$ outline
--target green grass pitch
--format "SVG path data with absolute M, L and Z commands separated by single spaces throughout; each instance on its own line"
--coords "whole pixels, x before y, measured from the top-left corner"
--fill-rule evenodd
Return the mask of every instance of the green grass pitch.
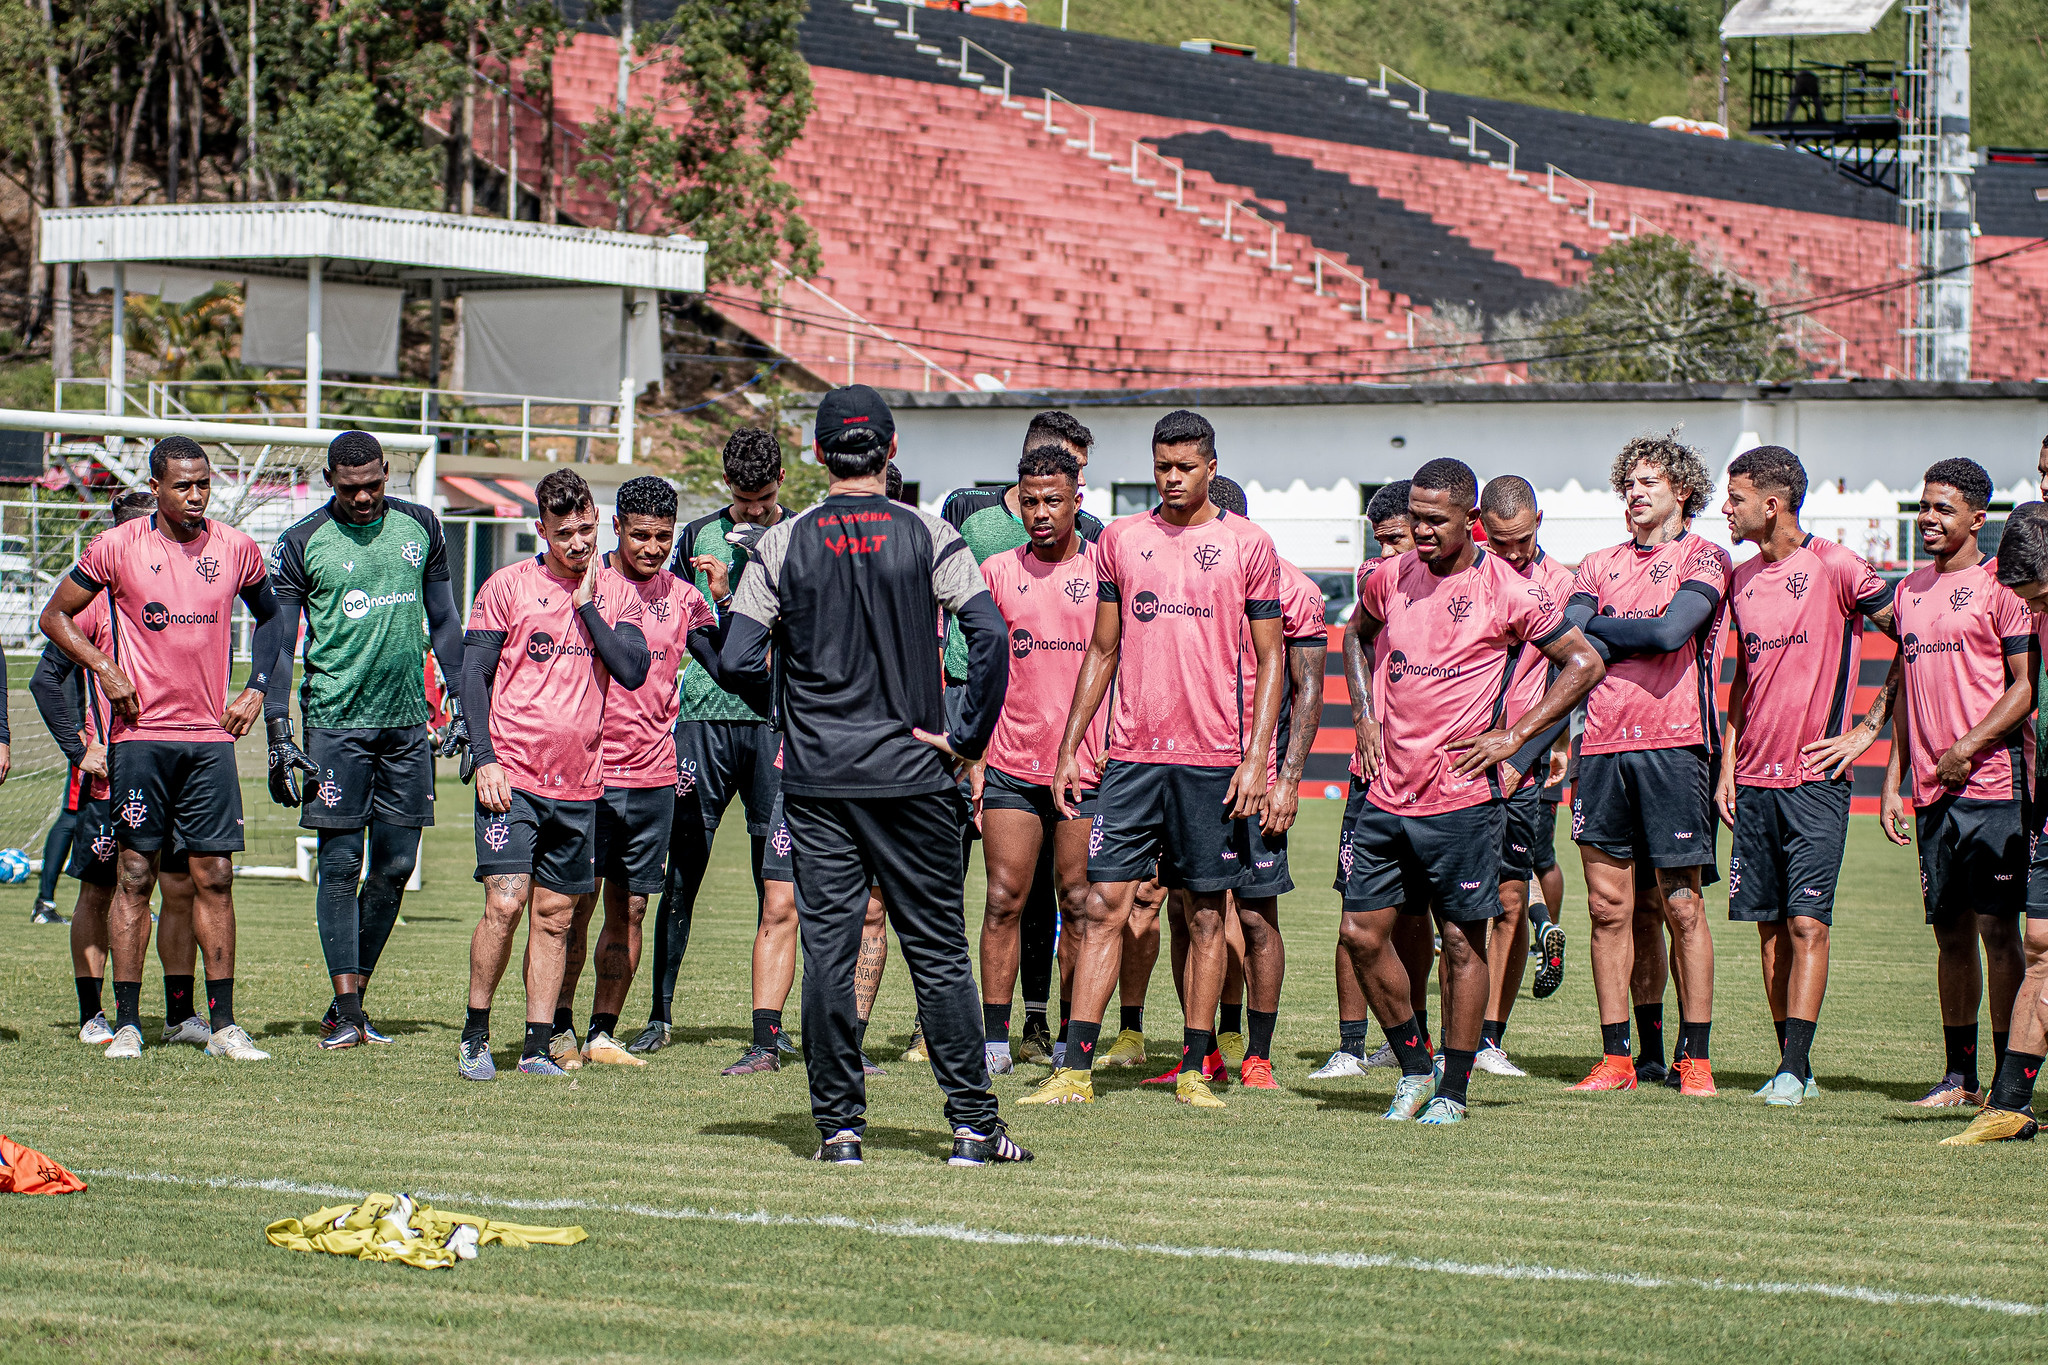
M 1308 1081 L 1332 1042 L 1335 802 L 1305 802 L 1283 918 L 1292 963 L 1275 1052 L 1280 1093 L 1225 1092 L 1227 1112 L 1192 1113 L 1126 1071 L 1102 1078 L 1094 1107 L 1047 1112 L 1007 1107 L 1041 1070 L 998 1082 L 1016 1135 L 1039 1156 L 1028 1168 L 953 1171 L 929 1069 L 897 1061 L 913 1014 L 907 978 L 893 954 L 871 1038 L 892 1074 L 872 1084 L 867 1167 L 819 1169 L 800 1068 L 732 1082 L 716 1074 L 746 1040 L 752 897 L 738 822 L 727 825 L 683 972 L 675 1045 L 642 1070 L 585 1069 L 572 1081 L 459 1082 L 453 1070 L 470 932 L 479 910 L 463 788 L 443 782 L 444 824 L 426 840 L 426 890 L 411 897 L 370 999 L 395 1046 L 322 1055 L 313 1024 L 329 997 L 304 884 L 240 883 L 240 1017 L 275 1059 L 244 1066 L 152 1046 L 138 1064 L 114 1065 L 78 1042 L 63 930 L 30 927 L 26 888 L 0 895 L 0 1129 L 93 1176 L 89 1193 L 62 1199 L 0 1198 L 0 1361 L 740 1359 L 770 1361 L 1605 1359 L 2023 1359 L 2048 1354 L 2042 1333 L 2048 1262 L 2034 1147 L 1937 1148 L 1966 1116 L 1904 1106 L 1941 1068 L 1930 935 L 1920 922 L 1912 855 L 1854 821 L 1816 1067 L 1826 1095 L 1793 1112 L 1750 1099 L 1776 1060 L 1750 930 L 1717 922 L 1717 1100 L 1566 1093 L 1597 1052 L 1581 891 L 1570 877 L 1571 971 L 1557 997 L 1517 1007 L 1507 1042 L 1531 1079 L 1474 1078 L 1472 1121 L 1450 1131 L 1380 1123 L 1391 1080 Z M 439 1273 L 292 1253 L 266 1245 L 263 1224 L 335 1201 L 290 1186 L 433 1191 L 437 1203 L 524 1221 L 582 1223 L 591 1239 L 570 1249 L 503 1250 Z M 1179 1026 L 1163 971 L 1153 987 L 1154 1052 L 1163 1067 Z M 500 1056 L 518 1041 L 523 1003 L 515 979 L 494 1012 Z M 153 958 L 142 998 L 152 1041 L 162 998 Z M 645 1018 L 644 970 L 622 1031 Z M 970 920 L 979 921 L 979 869 L 968 882 Z

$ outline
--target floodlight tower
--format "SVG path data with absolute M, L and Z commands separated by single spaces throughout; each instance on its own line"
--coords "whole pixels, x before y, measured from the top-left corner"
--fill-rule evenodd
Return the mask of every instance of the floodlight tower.
M 1921 277 L 1912 331 L 1913 376 L 1925 380 L 1967 381 L 1970 372 L 1974 217 L 1973 158 L 1970 142 L 1970 16 L 1968 0 L 1928 0 L 1923 6 L 1908 6 L 1908 35 L 1918 29 L 1919 51 L 1908 53 L 1909 64 L 1926 81 L 1913 110 L 1916 159 L 1907 208 Z

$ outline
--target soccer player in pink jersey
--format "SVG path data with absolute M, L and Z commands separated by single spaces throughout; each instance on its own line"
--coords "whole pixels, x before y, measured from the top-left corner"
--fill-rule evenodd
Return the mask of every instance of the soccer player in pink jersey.
M 1756 545 L 1759 553 L 1734 571 L 1728 601 L 1738 644 L 1716 805 L 1734 835 L 1728 877 L 1731 920 L 1758 924 L 1766 995 L 1780 1038 L 1781 1066 L 1757 1094 L 1773 1106 L 1798 1106 L 1812 1092 L 1810 1052 L 1827 981 L 1833 907 L 1850 814 L 1851 784 L 1845 775 L 1855 753 L 1875 739 L 1890 707 L 1886 691 L 1860 725 L 1852 725 L 1850 711 L 1865 617 L 1882 630 L 1893 630 L 1893 591 L 1863 559 L 1841 546 L 1802 531 L 1798 517 L 1808 482 L 1802 464 L 1783 446 L 1762 446 L 1740 454 L 1729 466 L 1725 511 L 1733 538 Z
M 1157 509 L 1113 522 L 1096 546 L 1100 572 L 1096 621 L 1068 715 L 1052 791 L 1065 811 L 1085 788 L 1078 753 L 1114 679 L 1117 686 L 1089 851 L 1090 889 L 1074 928 L 1077 944 L 1073 1010 L 1063 1063 L 1024 1103 L 1092 1102 L 1094 1053 L 1108 996 L 1117 983 L 1121 944 L 1138 885 L 1157 872 L 1162 885 L 1192 894 L 1182 1057 L 1175 1098 L 1196 1107 L 1222 1107 L 1202 1079 L 1201 1065 L 1214 1046 L 1213 1025 L 1225 969 L 1224 894 L 1246 882 L 1251 844 L 1248 822 L 1262 816 L 1267 795 L 1268 754 L 1279 712 L 1283 653 L 1278 563 L 1268 536 L 1211 503 L 1207 491 L 1216 471 L 1215 430 L 1200 415 L 1181 410 L 1163 416 L 1152 433 Z M 1258 655 L 1252 725 L 1246 727 L 1239 659 L 1247 647 Z
M 2028 828 L 2031 846 L 2025 902 L 2025 976 L 2014 1002 L 2007 1043 L 1982 1108 L 1966 1129 L 1943 1139 L 1943 1145 L 1976 1145 L 1995 1141 L 2031 1140 L 2038 1129 L 2031 1105 L 2036 1080 L 2048 1054 L 2048 961 L 2048 841 L 2040 837 L 2043 805 L 2037 799 Z M 2002 531 L 1995 576 L 2035 613 L 2037 647 L 2048 644 L 2048 505 L 2036 502 L 2015 509 Z
M 475 765 L 477 880 L 485 884 L 485 912 L 471 939 L 468 1011 L 459 1046 L 458 1073 L 466 1080 L 489 1081 L 497 1075 L 489 1049 L 489 1014 L 519 921 L 531 911 L 525 964 L 526 1028 L 518 1070 L 528 1075 L 566 1075 L 550 1055 L 553 1019 L 562 980 L 566 943 L 577 899 L 596 890 L 597 808 L 604 793 L 602 746 L 608 694 L 614 685 L 635 690 L 646 680 L 650 665 L 643 598 L 624 574 L 597 562 L 597 514 L 587 484 L 572 470 L 558 467 L 537 483 L 538 531 L 547 549 L 493 573 L 476 596 L 465 635 L 463 703 Z
M 1381 704 L 1363 699 L 1380 721 L 1361 757 L 1367 780 L 1351 826 L 1343 934 L 1403 1072 L 1385 1118 L 1440 1125 L 1462 1122 L 1489 991 L 1487 927 L 1502 911 L 1499 889 L 1507 800 L 1548 751 L 1547 731 L 1600 679 L 1602 669 L 1592 648 L 1563 615 L 1563 604 L 1471 539 L 1480 489 L 1470 469 L 1457 460 L 1435 459 L 1415 472 L 1409 496 L 1418 548 L 1376 571 L 1363 586 L 1361 635 L 1379 654 Z M 1410 981 L 1391 939 L 1403 907 L 1427 904 L 1441 933 L 1445 1011 L 1441 1079 L 1413 1019 Z M 1525 652 L 1540 652 L 1561 670 L 1519 720 L 1503 726 L 1507 693 Z
M 109 1057 L 135 1058 L 142 1052 L 139 1011 L 141 971 L 150 935 L 149 901 L 173 826 L 187 850 L 195 891 L 194 930 L 205 959 L 211 1031 L 208 1054 L 250 1061 L 267 1059 L 233 1018 L 235 940 L 231 854 L 243 848 L 242 809 L 232 743 L 260 716 L 282 620 L 259 549 L 246 534 L 207 518 L 212 474 L 205 451 L 187 438 L 170 436 L 151 449 L 150 486 L 158 501 L 156 513 L 110 530 L 91 543 L 41 614 L 43 633 L 96 680 L 109 708 L 110 782 L 119 849 L 118 886 L 109 910 L 109 950 L 118 1012 Z M 240 597 L 256 622 L 248 683 L 231 704 L 226 699 L 231 663 L 233 602 Z M 81 631 L 76 620 L 102 592 L 107 598 L 113 650 L 104 652 Z
M 1049 443 L 1032 446 L 1020 459 L 1015 493 L 1027 544 L 991 555 L 980 566 L 991 597 L 1009 627 L 1012 663 L 1003 706 L 982 762 L 969 771 L 983 845 L 988 889 L 979 947 L 985 1044 L 992 1075 L 1015 1070 L 1009 1047 L 1011 1008 L 1022 948 L 1020 925 L 1044 844 L 1050 843 L 1063 920 L 1071 925 L 1087 892 L 1088 822 L 1093 820 L 1106 717 L 1099 715 L 1086 732 L 1077 756 L 1083 786 L 1079 801 L 1063 811 L 1053 797 L 1052 784 L 1074 684 L 1095 623 L 1098 574 L 1094 548 L 1078 531 L 1080 465 L 1070 450 Z
M 1506 802 L 1507 824 L 1500 877 L 1502 915 L 1492 922 L 1488 940 L 1489 1000 L 1475 1068 L 1492 1074 L 1515 1077 L 1527 1075 L 1510 1061 L 1502 1045 L 1529 953 L 1532 932 L 1529 887 L 1540 871 L 1555 867 L 1551 830 L 1556 802 L 1545 789 L 1561 765 L 1557 748 L 1568 727 L 1569 716 L 1552 727 L 1537 767 Z M 1508 475 L 1489 480 L 1480 498 L 1480 520 L 1487 533 L 1487 549 L 1559 602 L 1569 599 L 1574 575 L 1543 551 L 1537 540 L 1543 518 L 1532 487 L 1523 477 Z M 1529 651 L 1509 683 L 1502 723 L 1513 724 L 1540 698 L 1554 671 L 1542 655 Z M 1536 992 L 1540 999 L 1554 992 L 1563 972 L 1564 932 L 1552 919 L 1542 925 Z
M 629 687 L 615 676 L 605 696 L 601 761 L 604 790 L 596 810 L 595 858 L 603 893 L 604 915 L 595 950 L 597 978 L 588 1033 L 579 1051 L 570 1013 L 585 958 L 587 926 L 599 899 L 594 892 L 578 898 L 572 916 L 549 1053 L 565 1070 L 590 1063 L 633 1066 L 646 1064 L 614 1039 L 618 1016 L 639 964 L 648 899 L 663 890 L 678 778 L 675 730 L 679 709 L 678 674 L 695 646 L 714 661 L 721 638 L 713 610 L 695 585 L 664 567 L 674 544 L 678 499 L 665 479 L 644 475 L 620 485 L 612 524 L 619 548 L 602 556 L 601 566 L 617 573 L 640 602 L 650 667 L 640 687 Z
M 1660 949 L 1653 915 L 1672 929 L 1682 1025 L 1674 1067 L 1681 1095 L 1715 1095 L 1709 1062 L 1714 957 L 1700 886 L 1716 877 L 1713 771 L 1722 737 L 1712 698 L 1732 559 L 1725 550 L 1689 531 L 1690 520 L 1704 508 L 1713 483 L 1697 452 L 1668 437 L 1637 437 L 1626 444 L 1612 466 L 1611 481 L 1623 500 L 1632 538 L 1580 562 L 1568 610 L 1610 664 L 1604 680 L 1590 693 L 1573 806 L 1573 837 L 1581 848 L 1588 885 L 1593 973 L 1602 1033 L 1602 1059 L 1575 1089 L 1634 1089 L 1644 1074 L 1662 1080 L 1662 983 L 1638 981 L 1640 929 Z M 1646 1052 L 1641 1071 L 1629 1059 L 1631 990 Z
M 1899 582 L 1894 605 L 1903 696 L 1896 712 L 1879 825 L 1894 843 L 1908 843 L 1900 781 L 1909 768 L 1926 918 L 1934 930 L 1938 952 L 1937 979 L 1946 1051 L 1945 1075 L 1914 1104 L 1929 1108 L 1978 1104 L 1978 1010 L 1987 988 L 1995 1051 L 2002 1058 L 2015 998 L 2025 969 L 2017 918 L 2024 907 L 2029 849 L 2025 813 L 2035 736 L 2026 718 L 2033 709 L 2038 650 L 2028 607 L 1995 577 L 1996 564 L 1981 553 L 1978 538 L 1994 486 L 1984 468 L 1965 458 L 1938 461 L 1925 475 L 1918 520 L 1923 546 L 1933 561 Z

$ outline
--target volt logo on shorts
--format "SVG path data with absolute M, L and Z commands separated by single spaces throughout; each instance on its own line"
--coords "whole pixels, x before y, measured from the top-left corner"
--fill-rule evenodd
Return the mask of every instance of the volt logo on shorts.
M 1461 881 L 1459 884 L 1462 890 L 1478 890 L 1484 883 L 1478 879 L 1472 881 Z
M 143 609 L 143 625 L 153 632 L 160 632 L 174 625 L 192 625 L 215 624 L 219 621 L 218 612 L 194 613 L 174 613 L 161 602 L 147 602 Z
M 1389 654 L 1387 661 L 1387 677 L 1390 684 L 1408 678 L 1452 679 L 1461 676 L 1463 670 L 1457 665 L 1432 665 L 1411 663 L 1403 651 L 1396 650 Z
M 1687 830 L 1685 831 L 1674 831 L 1673 834 L 1674 839 L 1683 840 L 1690 840 L 1696 835 L 1694 831 Z
M 1134 620 L 1143 623 L 1148 623 L 1162 616 L 1174 616 L 1190 618 L 1211 618 L 1215 614 L 1212 607 L 1184 603 L 1162 602 L 1154 592 L 1147 590 L 1139 593 L 1133 598 L 1131 610 Z
M 373 608 L 390 606 L 417 601 L 416 592 L 406 592 L 372 596 L 360 589 L 351 589 L 344 596 L 342 602 L 343 614 L 349 619 L 361 619 Z

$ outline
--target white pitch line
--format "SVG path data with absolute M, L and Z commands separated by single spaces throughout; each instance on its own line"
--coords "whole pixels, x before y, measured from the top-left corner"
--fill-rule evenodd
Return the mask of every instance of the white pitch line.
M 2048 1311 L 2042 1304 L 1963 1295 L 1917 1293 L 1820 1282 L 1756 1281 L 1671 1277 L 1514 1263 L 1472 1263 L 1397 1255 L 1132 1242 L 1087 1235 L 1022 1233 L 952 1224 L 865 1220 L 836 1215 L 809 1216 L 596 1202 L 573 1199 L 529 1200 L 477 1194 L 418 1191 L 415 1197 L 440 1206 L 474 1205 L 523 1212 L 571 1211 L 767 1227 L 820 1228 L 885 1237 L 938 1240 L 983 1245 L 1053 1247 L 1160 1256 L 1188 1260 L 1228 1260 L 1260 1264 L 1354 1270 L 1382 1269 L 1496 1280 L 1574 1283 L 1652 1290 L 1680 1287 L 1713 1292 L 1778 1296 L 1809 1295 L 1882 1306 L 1963 1308 L 2017 1316 L 2036 1316 Z M 80 1174 L 99 1179 L 361 1199 L 368 1191 L 274 1179 L 238 1177 L 195 1178 L 168 1173 L 79 1168 Z

